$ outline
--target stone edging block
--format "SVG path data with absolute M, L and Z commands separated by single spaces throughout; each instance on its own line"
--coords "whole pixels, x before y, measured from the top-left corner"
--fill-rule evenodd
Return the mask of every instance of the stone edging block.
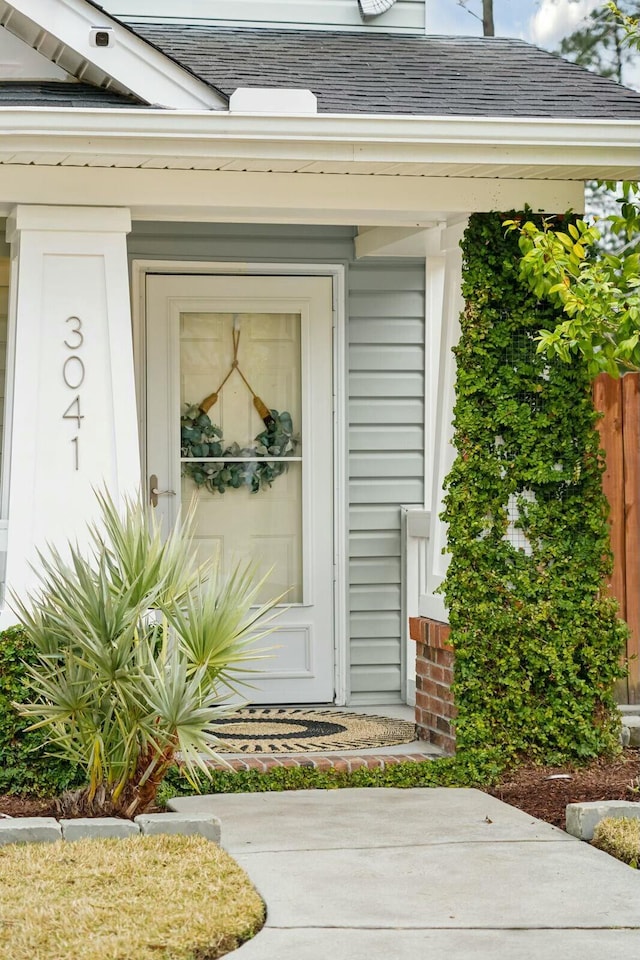
M 135 817 L 135 822 L 143 835 L 173 834 L 192 835 L 199 835 L 216 843 L 220 842 L 221 831 L 219 819 L 211 815 L 186 814 L 171 812 L 173 813 L 145 814 Z
M 128 820 L 112 817 L 90 818 L 64 819 L 60 821 L 64 841 L 73 841 L 88 838 L 124 838 L 134 835 L 139 835 L 140 831 L 136 824 Z
M 611 800 L 568 804 L 566 808 L 566 832 L 582 840 L 589 841 L 593 839 L 595 828 L 602 819 L 609 818 L 627 818 L 640 819 L 640 801 Z
M 640 748 L 640 716 L 628 714 L 623 714 L 622 718 L 623 740 L 623 745 L 635 748 Z
M 34 817 L 30 818 L 0 819 L 0 846 L 12 843 L 54 842 L 62 839 L 62 829 L 56 818 L 42 817 Z
M 168 834 L 199 835 L 215 843 L 220 843 L 221 830 L 219 819 L 209 814 L 193 815 L 173 813 L 139 815 L 134 822 L 118 818 L 86 818 L 58 820 L 44 817 L 0 819 L 0 846 L 13 843 L 52 842 L 62 840 L 73 841 L 85 838 L 123 838 L 131 836 Z

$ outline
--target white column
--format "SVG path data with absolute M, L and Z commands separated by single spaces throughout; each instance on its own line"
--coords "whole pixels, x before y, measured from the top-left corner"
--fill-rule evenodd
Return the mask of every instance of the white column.
M 94 488 L 106 487 L 114 498 L 136 491 L 140 482 L 140 471 L 126 241 L 131 222 L 127 209 L 18 205 L 8 220 L 7 237 L 12 247 L 12 280 L 8 358 L 9 380 L 3 485 L 3 516 L 8 517 L 6 586 L 21 595 L 35 583 L 30 565 L 48 542 L 62 548 L 68 539 L 86 543 L 86 523 L 96 515 Z M 0 627 L 15 621 L 5 603 Z
M 460 337 L 460 315 L 464 306 L 461 290 L 462 276 L 462 254 L 459 244 L 467 225 L 466 220 L 443 230 L 441 236 L 441 253 L 445 274 L 438 281 L 441 298 L 441 322 L 433 318 L 438 334 L 432 342 L 432 350 L 437 351 L 438 365 L 435 418 L 431 421 L 432 437 L 428 452 L 433 457 L 431 471 L 426 473 L 425 501 L 431 510 L 430 536 L 427 549 L 425 593 L 420 596 L 419 615 L 445 622 L 448 618 L 443 597 L 435 592 L 445 576 L 449 558 L 443 551 L 447 543 L 447 528 L 439 516 L 443 509 L 444 481 L 451 468 L 455 455 L 453 443 L 453 409 L 455 401 L 455 388 L 456 368 L 453 349 Z

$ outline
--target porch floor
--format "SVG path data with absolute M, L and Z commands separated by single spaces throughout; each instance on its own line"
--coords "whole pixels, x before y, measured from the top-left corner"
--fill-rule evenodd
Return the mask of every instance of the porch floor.
M 326 771 L 332 769 L 343 772 L 349 772 L 361 768 L 376 769 L 402 762 L 420 762 L 442 756 L 443 752 L 433 744 L 417 739 L 410 743 L 366 749 L 321 753 L 317 752 L 296 754 L 280 753 L 272 755 L 242 754 L 225 754 L 224 761 L 210 766 L 216 769 L 255 770 L 263 772 L 279 767 L 292 768 L 303 767 Z M 383 704 L 385 705 L 346 706 L 318 705 L 318 709 L 342 711 L 400 719 L 410 722 L 414 721 L 414 708 L 404 704 Z M 311 709 L 307 705 L 299 705 Z

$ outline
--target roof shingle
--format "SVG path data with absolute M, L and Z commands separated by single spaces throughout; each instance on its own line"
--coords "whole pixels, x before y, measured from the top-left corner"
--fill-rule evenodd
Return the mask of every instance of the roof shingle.
M 308 88 L 317 96 L 320 112 L 440 116 L 470 116 L 620 119 L 640 119 L 640 94 L 524 42 L 505 38 L 438 37 L 307 30 L 229 28 L 220 26 L 130 22 L 129 27 L 176 61 L 229 96 L 236 88 L 250 86 Z
M 25 81 L 3 80 L 0 84 L 0 107 L 22 106 L 31 107 L 122 108 L 131 108 L 143 105 L 139 99 L 125 96 L 116 92 L 85 83 L 68 82 L 63 80 L 41 81 L 43 80 Z

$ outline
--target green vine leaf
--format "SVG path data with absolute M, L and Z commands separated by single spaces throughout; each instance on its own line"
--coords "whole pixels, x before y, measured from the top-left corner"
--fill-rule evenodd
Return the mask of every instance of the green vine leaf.
M 447 479 L 443 518 L 448 526 L 449 567 L 442 588 L 448 608 L 455 656 L 454 694 L 458 711 L 456 734 L 458 750 L 497 749 L 506 757 L 520 756 L 550 763 L 593 757 L 616 748 L 619 720 L 612 694 L 613 683 L 625 673 L 621 661 L 627 630 L 605 585 L 612 566 L 606 504 L 601 482 L 604 465 L 592 402 L 589 365 L 565 346 L 547 353 L 538 349 L 538 330 L 555 331 L 563 310 L 563 304 L 542 300 L 521 280 L 521 258 L 539 254 L 514 231 L 505 233 L 500 213 L 472 215 L 462 243 L 465 309 L 461 318 L 462 335 L 456 349 L 457 377 L 454 415 L 456 458 Z M 561 245 L 580 265 L 584 228 L 580 219 L 563 220 Z M 510 215 L 512 224 L 542 224 L 527 211 Z

